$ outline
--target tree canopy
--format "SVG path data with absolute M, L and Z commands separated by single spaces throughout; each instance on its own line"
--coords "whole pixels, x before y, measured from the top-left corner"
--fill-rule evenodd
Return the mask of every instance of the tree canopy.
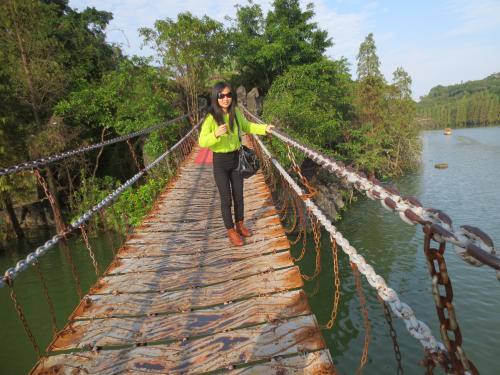
M 471 81 L 454 85 L 446 86 L 437 86 L 431 89 L 427 96 L 422 97 L 417 107 L 418 116 L 417 123 L 420 127 L 429 129 L 449 127 L 456 128 L 475 126 L 488 126 L 500 124 L 500 72 L 489 76 L 481 80 Z
M 261 7 L 250 0 L 246 6 L 237 6 L 237 14 L 233 27 L 229 30 L 232 42 L 231 54 L 235 62 L 235 68 L 240 76 L 238 80 L 250 87 L 256 86 L 266 93 L 275 79 L 286 71 L 289 66 L 314 63 L 321 60 L 327 48 L 331 46 L 332 42 L 325 31 L 319 29 L 316 23 L 312 22 L 314 15 L 313 4 L 308 4 L 305 10 L 301 9 L 299 0 L 275 0 L 268 14 L 264 17 Z

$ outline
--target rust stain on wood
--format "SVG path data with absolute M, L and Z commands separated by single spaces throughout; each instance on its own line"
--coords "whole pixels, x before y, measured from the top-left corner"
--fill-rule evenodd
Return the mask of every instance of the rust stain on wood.
M 268 362 L 229 371 L 224 373 L 230 375 L 260 375 L 264 374 L 287 375 L 330 375 L 336 373 L 330 354 L 327 350 L 322 350 L 317 352 L 307 353 L 291 357 L 274 359 Z
M 219 333 L 194 340 L 177 341 L 172 343 L 151 346 L 114 350 L 102 350 L 97 353 L 93 352 L 82 352 L 71 354 L 64 354 L 43 358 L 31 374 L 40 374 L 51 372 L 56 366 L 61 373 L 72 374 L 94 373 L 107 374 L 147 369 L 151 373 L 167 373 L 176 374 L 185 373 L 194 374 L 217 370 L 236 364 L 268 359 L 281 355 L 316 351 L 324 348 L 323 340 L 317 327 L 317 323 L 312 315 L 308 315 L 277 322 L 271 322 L 248 328 L 242 328 L 234 331 Z
M 55 343 L 49 350 L 65 350 L 73 348 L 84 348 L 90 346 L 123 345 L 132 343 L 153 342 L 164 340 L 180 340 L 194 336 L 206 335 L 236 329 L 240 327 L 265 323 L 275 320 L 281 320 L 309 313 L 309 307 L 302 291 L 295 290 L 269 296 L 258 296 L 238 302 L 193 311 L 177 312 L 161 316 L 126 317 L 104 319 L 96 319 L 72 322 L 61 331 Z
M 242 247 L 236 248 L 229 245 L 220 214 L 220 203 L 210 167 L 194 164 L 192 154 L 181 169 L 174 181 L 169 184 L 143 222 L 127 240 L 116 258 L 72 314 L 68 323 L 47 349 L 54 355 L 41 358 L 31 374 L 86 374 L 147 373 L 192 374 L 229 369 L 236 365 L 245 365 L 229 374 L 334 374 L 333 363 L 308 304 L 299 270 L 293 264 L 289 251 L 289 244 L 272 201 L 270 192 L 260 172 L 245 182 L 245 219 L 254 234 Z M 60 354 L 60 350 L 77 350 L 73 353 Z M 90 350 L 98 346 L 100 351 Z
M 268 294 L 302 287 L 303 283 L 298 269 L 295 267 L 256 275 L 246 278 L 231 280 L 222 283 L 204 287 L 157 293 L 142 293 L 132 294 L 124 292 L 116 292 L 111 294 L 87 296 L 92 303 L 81 302 L 71 317 L 72 320 L 108 317 L 115 316 L 153 314 L 157 314 L 181 311 L 196 308 L 201 308 L 239 299 Z

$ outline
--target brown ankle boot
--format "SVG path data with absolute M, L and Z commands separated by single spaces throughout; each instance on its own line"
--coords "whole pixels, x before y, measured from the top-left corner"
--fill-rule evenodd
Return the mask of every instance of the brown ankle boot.
M 244 237 L 248 237 L 252 236 L 252 232 L 247 228 L 244 226 L 243 221 L 238 221 L 240 222 L 236 222 L 236 230 L 240 235 Z
M 233 246 L 241 246 L 243 245 L 243 241 L 242 239 L 236 230 L 234 228 L 232 229 L 228 229 L 227 231 L 229 240 Z

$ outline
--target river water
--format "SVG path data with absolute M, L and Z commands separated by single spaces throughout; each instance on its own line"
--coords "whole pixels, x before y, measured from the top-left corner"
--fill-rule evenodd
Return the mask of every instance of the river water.
M 453 219 L 455 227 L 465 224 L 477 226 L 490 235 L 499 250 L 500 248 L 500 127 L 453 130 L 452 136 L 444 136 L 441 131 L 429 131 L 422 134 L 423 147 L 421 169 L 394 182 L 403 195 L 416 195 L 425 207 L 433 207 L 443 210 Z M 362 197 L 346 213 L 337 227 L 374 268 L 399 295 L 401 300 L 411 306 L 417 318 L 429 325 L 435 337 L 441 340 L 428 271 L 423 251 L 423 235 L 420 227 L 412 227 L 402 222 L 399 217 L 387 211 L 377 203 Z M 468 265 L 457 257 L 452 247 L 447 246 L 445 257 L 454 292 L 454 304 L 463 337 L 463 349 L 482 374 L 500 374 L 500 282 L 496 279 L 494 271 L 486 266 L 479 268 Z M 337 325 L 324 335 L 338 369 L 343 373 L 353 373 L 358 366 L 363 347 L 364 326 L 347 257 L 342 253 L 340 257 L 342 290 L 341 303 Z M 368 364 L 365 374 L 395 374 L 395 356 L 382 311 L 369 284 L 363 280 L 372 330 Z M 416 366 L 423 353 L 419 342 L 407 332 L 401 320 L 393 317 L 402 355 L 404 372 L 408 374 L 422 374 L 423 369 Z M 320 293 L 310 300 L 320 322 L 326 322 L 331 308 L 332 290 L 324 286 L 332 284 L 331 257 L 324 257 Z M 450 164 L 448 169 L 435 169 L 434 164 L 444 162 Z
M 477 226 L 490 235 L 500 248 L 500 195 L 497 190 L 500 183 L 500 127 L 453 130 L 452 136 L 444 136 L 440 130 L 422 133 L 423 148 L 421 170 L 397 180 L 395 184 L 404 195 L 416 195 L 425 207 L 441 208 L 453 218 L 455 227 L 465 224 Z M 417 318 L 428 324 L 437 340 L 441 340 L 423 249 L 423 236 L 420 228 L 407 225 L 396 216 L 367 198 L 359 198 L 336 225 L 373 267 L 399 295 L 400 299 L 411 306 Z M 486 267 L 476 268 L 465 263 L 456 256 L 450 246 L 445 253 L 454 293 L 454 304 L 463 337 L 463 349 L 482 374 L 498 374 L 500 367 L 500 285 L 491 269 Z M 359 364 L 365 335 L 364 324 L 352 274 L 347 258 L 339 249 L 339 257 L 341 281 L 341 297 L 337 320 L 332 329 L 322 331 L 339 373 L 354 374 Z M 8 292 L 4 287 L 0 292 L 0 374 L 25 374 L 37 360 L 9 297 Z M 396 374 L 396 364 L 393 347 L 383 312 L 370 285 L 363 279 L 362 283 L 371 325 L 371 337 L 368 360 L 364 374 Z M 45 255 L 40 264 L 56 309 L 57 321 L 60 328 L 78 301 L 74 279 L 63 250 L 59 247 Z M 51 338 L 50 317 L 37 274 L 31 268 L 16 279 L 16 291 L 29 323 L 42 348 L 46 347 Z M 311 294 L 310 303 L 320 323 L 326 323 L 330 315 L 333 296 L 332 256 L 328 240 L 324 237 L 322 252 L 322 271 L 319 277 L 319 289 L 314 281 L 306 284 L 305 289 Z M 424 354 L 420 343 L 407 332 L 402 321 L 393 316 L 393 322 L 402 356 L 402 364 L 405 374 L 421 374 L 424 370 L 417 364 Z M 7 251 L 0 251 L 0 272 L 11 266 L 48 237 L 50 233 L 37 232 L 31 234 L 30 242 L 8 244 Z M 80 277 L 83 290 L 87 290 L 96 280 L 94 270 L 80 238 L 69 243 Z M 90 239 L 100 264 L 107 264 L 113 256 L 110 246 L 118 247 L 119 236 L 104 236 Z M 299 265 L 304 273 L 312 274 L 314 270 L 314 251 L 310 250 Z M 434 168 L 435 163 L 447 162 L 450 168 L 443 170 Z

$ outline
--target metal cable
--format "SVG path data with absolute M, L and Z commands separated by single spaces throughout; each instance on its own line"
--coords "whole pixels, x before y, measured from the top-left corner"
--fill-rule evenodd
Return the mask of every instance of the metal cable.
M 64 159 L 68 157 L 91 151 L 96 149 L 144 135 L 176 122 L 180 121 L 188 117 L 187 114 L 148 128 L 125 135 L 113 138 L 112 139 L 76 149 L 52 155 L 35 160 L 4 168 L 0 168 L 0 176 L 7 175 L 30 169 L 39 168 L 50 163 Z
M 367 264 L 365 260 L 349 242 L 337 229 L 309 197 L 303 200 L 304 204 L 328 232 L 331 236 L 348 256 L 350 261 L 356 265 L 361 274 L 363 274 L 370 285 L 376 290 L 378 295 L 389 305 L 396 316 L 404 321 L 406 327 L 410 334 L 420 342 L 424 348 L 433 353 L 446 352 L 446 347 L 433 336 L 428 326 L 423 322 L 417 319 L 412 309 L 405 303 L 400 300 L 398 294 L 386 284 L 385 280 L 379 275 L 375 271 L 371 265 Z M 293 179 L 277 161 L 272 156 L 261 140 L 254 136 L 256 142 L 282 176 L 297 195 L 303 196 L 304 192 Z
M 491 237 L 478 228 L 464 224 L 457 230 L 453 229 L 452 219 L 441 210 L 430 208 L 423 208 L 420 202 L 414 197 L 402 197 L 396 189 L 391 187 L 382 187 L 376 179 L 369 179 L 361 172 L 356 172 L 341 163 L 298 142 L 283 132 L 274 129 L 269 132 L 285 143 L 299 150 L 319 165 L 333 173 L 339 178 L 343 178 L 359 191 L 365 193 L 371 200 L 379 200 L 382 206 L 391 212 L 397 212 L 402 220 L 409 225 L 421 224 L 422 226 L 431 225 L 435 233 L 434 238 L 438 243 L 447 242 L 452 243 L 457 254 L 467 263 L 477 266 L 488 265 L 496 270 L 496 276 L 500 281 L 500 261 Z M 264 122 L 243 107 L 245 113 L 260 124 Z
M 24 259 L 20 260 L 15 266 L 8 269 L 4 272 L 3 278 L 0 278 L 0 288 L 4 287 L 9 279 L 14 281 L 18 274 L 26 269 L 51 248 L 55 246 L 60 240 L 75 230 L 79 229 L 87 221 L 97 212 L 109 205 L 126 189 L 138 180 L 148 171 L 157 165 L 167 156 L 175 150 L 199 128 L 203 119 L 194 127 L 180 140 L 173 146 L 142 170 L 140 171 L 111 193 L 101 201 L 83 214 L 73 222 L 64 233 L 55 235 L 41 246 L 31 253 Z

